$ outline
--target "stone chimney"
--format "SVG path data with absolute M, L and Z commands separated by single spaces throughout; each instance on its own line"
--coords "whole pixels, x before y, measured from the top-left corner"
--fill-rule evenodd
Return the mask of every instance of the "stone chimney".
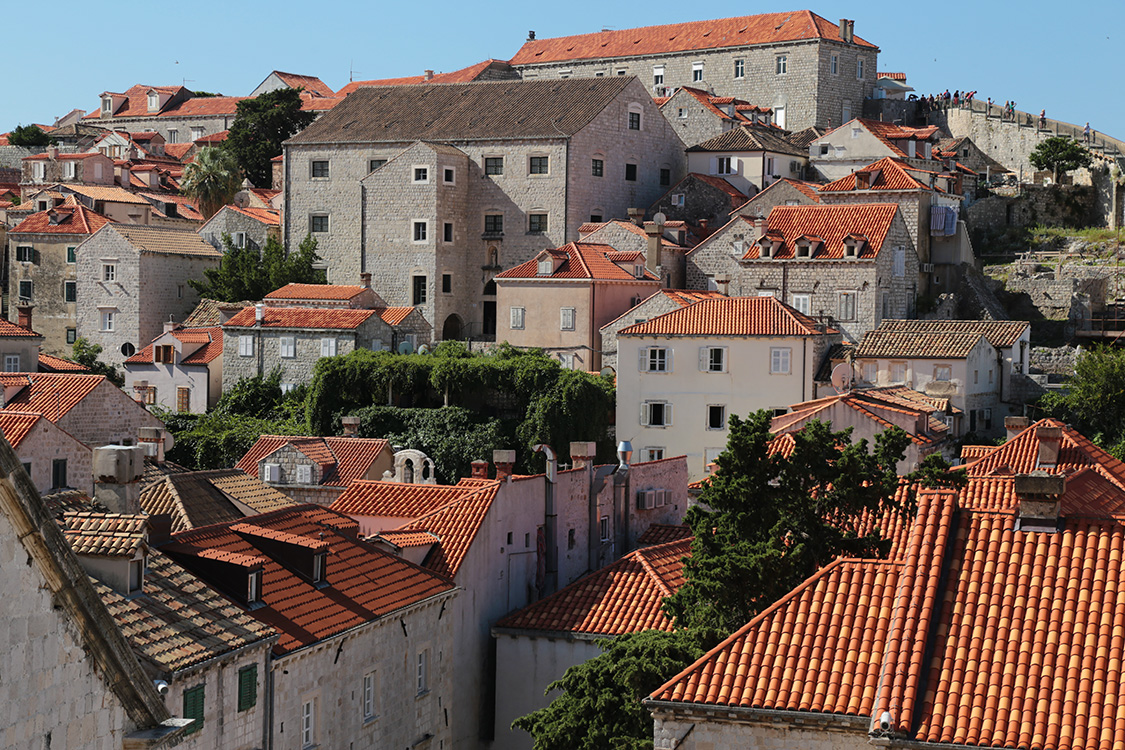
M 57 160 L 59 155 L 59 150 L 56 145 L 52 145 L 47 148 L 47 155 L 50 160 Z
M 496 474 L 495 479 L 502 481 L 506 480 L 511 476 L 515 462 L 515 450 L 493 450 L 493 462 L 495 466 Z
M 372 274 L 369 272 L 364 272 L 360 274 L 360 278 L 361 286 L 366 289 L 371 289 L 371 282 Z
M 176 328 L 176 323 L 172 320 L 168 320 L 163 323 L 163 333 L 166 334 L 173 332 Z
M 570 445 L 570 455 L 573 468 L 585 468 L 593 465 L 596 454 L 597 447 L 595 442 L 572 442 Z
M 663 225 L 650 222 L 644 222 L 643 226 L 647 239 L 646 266 L 649 270 L 659 277 L 661 276 L 660 270 L 662 258 L 661 259 L 663 236 Z
M 1029 474 L 1019 474 L 1014 477 L 1014 488 L 1019 504 L 1019 517 L 1021 525 L 1029 524 L 1046 529 L 1057 525 L 1061 509 L 1061 497 L 1065 493 L 1066 476 L 1062 474 L 1053 474 L 1043 471 L 1036 471 Z
M 729 292 L 730 278 L 718 278 L 714 279 L 718 291 L 724 296 L 729 296 Z
M 28 304 L 17 305 L 18 323 L 19 327 L 29 330 L 32 330 L 32 312 L 35 306 Z
M 431 81 L 434 76 L 434 70 L 424 70 L 424 81 Z
M 1062 428 L 1042 426 L 1036 429 L 1036 437 L 1038 441 L 1038 465 L 1042 467 L 1057 467 L 1061 443 Z
M 137 446 L 109 445 L 95 448 L 93 452 L 93 468 L 95 488 L 94 499 L 103 504 L 110 512 L 135 515 L 141 512 L 139 499 L 140 493 L 140 481 L 143 477 L 145 448 Z
M 52 208 L 47 211 L 48 217 L 48 221 L 50 225 L 58 225 L 61 217 L 60 213 L 54 208 Z
M 489 463 L 484 460 L 476 460 L 471 463 L 471 477 L 478 479 L 488 479 Z
M 342 431 L 344 437 L 358 437 L 359 427 L 361 422 L 361 418 L 357 416 L 345 416 L 341 418 Z
M 1012 440 L 1020 434 L 1030 426 L 1030 421 L 1028 417 L 1020 416 L 1010 416 L 1005 418 L 1004 423 L 1008 441 Z
M 143 427 L 138 429 L 138 444 L 143 450 L 145 456 L 152 458 L 159 464 L 163 464 L 165 460 L 165 446 L 164 442 L 165 434 L 163 429 L 152 427 Z
M 627 213 L 631 222 L 639 226 L 643 227 L 644 223 L 643 218 L 645 212 L 644 209 L 638 208 L 628 208 Z

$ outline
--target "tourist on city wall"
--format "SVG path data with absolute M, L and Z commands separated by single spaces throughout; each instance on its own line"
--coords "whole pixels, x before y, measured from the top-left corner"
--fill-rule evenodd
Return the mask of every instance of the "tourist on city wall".
M 1045 108 L 1041 110 L 1039 117 L 1039 125 L 1040 129 L 1046 129 L 1046 123 Z
M 1091 140 L 1091 127 L 1088 121 L 1083 128 L 1083 141 L 1088 144 Z

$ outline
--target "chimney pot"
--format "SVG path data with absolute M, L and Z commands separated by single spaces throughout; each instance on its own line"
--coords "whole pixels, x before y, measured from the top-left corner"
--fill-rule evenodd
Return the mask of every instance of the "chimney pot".
M 489 466 L 488 462 L 484 460 L 476 460 L 471 463 L 471 477 L 479 479 L 487 479 Z
M 360 274 L 361 286 L 367 289 L 371 289 L 371 282 L 372 274 L 369 272 L 364 272 Z
M 356 416 L 343 416 L 341 420 L 343 436 L 348 437 L 358 437 L 359 426 L 361 422 L 361 418 Z
M 18 320 L 19 327 L 29 330 L 32 330 L 32 317 L 33 305 L 27 304 L 22 304 L 17 306 Z
M 627 213 L 631 221 L 638 226 L 643 226 L 644 224 L 643 218 L 645 211 L 640 208 L 632 207 L 627 209 Z
M 595 442 L 584 442 L 572 442 L 570 445 L 570 455 L 573 468 L 583 468 L 592 464 L 597 452 L 597 447 Z
M 502 481 L 511 476 L 515 462 L 515 450 L 493 450 L 493 460 L 496 470 L 496 479 Z
M 433 79 L 434 75 L 434 70 L 424 70 L 424 80 L 429 81 Z
M 536 32 L 533 30 L 529 30 L 528 34 L 527 41 L 532 41 L 536 39 Z
M 1030 426 L 1030 421 L 1028 417 L 1020 416 L 1010 416 L 1005 418 L 1004 422 L 1007 435 L 1007 440 L 1011 440 L 1017 436 Z
M 176 328 L 176 323 L 170 320 L 163 323 L 163 333 L 167 334 L 173 332 Z
M 138 446 L 111 445 L 95 448 L 93 455 L 93 468 L 95 487 L 95 499 L 107 507 L 111 512 L 138 515 L 141 511 L 139 499 L 140 495 L 140 480 L 143 476 L 145 448 Z
M 1042 426 L 1037 428 L 1036 435 L 1038 442 L 1038 462 L 1040 466 L 1051 467 L 1057 466 L 1060 449 L 1062 432 L 1061 427 Z
M 264 305 L 261 303 L 257 303 L 255 306 L 255 321 L 256 325 L 261 325 L 264 319 Z

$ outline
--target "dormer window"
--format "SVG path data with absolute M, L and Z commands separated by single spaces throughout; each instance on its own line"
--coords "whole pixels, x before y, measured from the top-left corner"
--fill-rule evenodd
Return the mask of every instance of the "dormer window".
M 313 555 L 312 562 L 312 580 L 314 584 L 326 583 L 326 564 L 327 552 L 319 552 Z
M 858 258 L 863 248 L 866 238 L 860 235 L 853 234 L 844 238 L 844 258 L 853 259 Z
M 759 241 L 760 251 L 760 257 L 763 259 L 768 259 L 773 257 L 773 242 L 769 237 L 764 237 Z
M 153 359 L 154 363 L 174 363 L 174 346 L 170 345 L 159 345 L 153 347 Z
M 252 605 L 261 602 L 261 585 L 262 571 L 260 570 L 253 570 L 248 573 L 247 586 L 247 604 Z
M 149 112 L 156 112 L 159 108 L 159 96 L 156 92 L 152 92 L 148 94 L 147 99 L 148 108 Z
M 811 243 L 807 240 L 801 240 L 796 243 L 796 257 L 801 258 L 811 258 Z
M 131 560 L 129 564 L 129 571 L 128 592 L 130 595 L 139 593 L 143 590 L 143 585 L 145 561 L 143 557 Z
M 107 95 L 102 97 L 101 106 L 101 110 L 103 115 L 109 114 L 113 113 L 112 112 L 113 97 Z
M 634 276 L 637 278 L 644 278 L 645 272 L 645 266 L 641 265 L 634 265 L 633 270 Z
M 308 464 L 299 464 L 296 471 L 298 484 L 308 485 L 312 483 L 312 467 Z
M 538 268 L 537 272 L 539 276 L 550 276 L 553 272 L 553 261 L 549 259 L 541 259 L 538 263 Z

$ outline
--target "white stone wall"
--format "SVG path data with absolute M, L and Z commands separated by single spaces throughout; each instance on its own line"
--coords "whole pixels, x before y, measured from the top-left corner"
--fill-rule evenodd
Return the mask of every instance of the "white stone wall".
M 204 714 L 202 727 L 175 747 L 185 750 L 253 750 L 263 747 L 268 715 L 268 697 L 269 653 L 271 644 L 267 642 L 212 663 L 206 663 L 200 668 L 185 670 L 172 675 L 172 679 L 162 678 L 169 682 L 169 693 L 163 699 L 172 716 L 184 716 L 183 691 L 204 685 Z M 255 706 L 238 711 L 239 670 L 257 664 L 257 690 Z
M 275 688 L 272 735 L 275 750 L 303 750 L 308 747 L 331 748 L 412 748 L 430 734 L 430 748 L 453 747 L 450 723 L 460 705 L 453 700 L 456 618 L 451 616 L 460 597 L 456 592 L 437 596 L 385 618 L 275 660 L 272 665 Z M 363 678 L 372 671 L 376 674 L 375 718 L 365 719 L 363 702 Z M 315 724 L 312 744 L 302 743 L 302 706 L 311 701 L 314 705 Z M 428 686 L 423 693 L 417 691 L 417 657 L 422 650 L 428 652 Z
M 221 395 L 222 383 L 222 356 L 208 365 L 188 366 L 161 363 L 145 364 L 123 364 L 125 380 L 124 391 L 131 396 L 135 394 L 134 386 L 142 380 L 151 388 L 155 388 L 155 402 L 163 408 L 173 411 L 178 411 L 178 388 L 185 387 L 190 389 L 188 412 L 203 413 L 215 405 Z
M 779 719 L 775 722 L 762 721 L 758 722 L 742 721 L 732 718 L 688 716 L 658 708 L 652 712 L 655 720 L 654 735 L 654 750 L 727 750 L 731 748 L 746 750 L 791 750 L 796 747 L 805 750 L 871 750 L 867 732 L 862 729 L 830 726 L 823 727 L 793 726 Z
M 43 417 L 39 420 L 15 450 L 20 462 L 31 465 L 29 475 L 40 495 L 61 489 L 53 486 L 53 461 L 59 459 L 67 461 L 67 487 L 81 490 L 92 496 L 93 492 L 92 459 L 91 449 Z
M 58 420 L 57 425 L 88 446 L 93 447 L 112 444 L 121 444 L 125 441 L 136 441 L 140 427 L 151 427 L 164 428 L 164 423 L 107 380 L 99 384 L 93 391 Z
M 246 247 L 259 249 L 264 247 L 270 235 L 280 237 L 280 227 L 265 224 L 253 218 L 228 207 L 224 207 L 199 229 L 200 236 L 218 250 L 223 252 L 222 235 L 225 233 L 230 235 L 233 242 L 235 232 L 244 232 L 246 236 Z

